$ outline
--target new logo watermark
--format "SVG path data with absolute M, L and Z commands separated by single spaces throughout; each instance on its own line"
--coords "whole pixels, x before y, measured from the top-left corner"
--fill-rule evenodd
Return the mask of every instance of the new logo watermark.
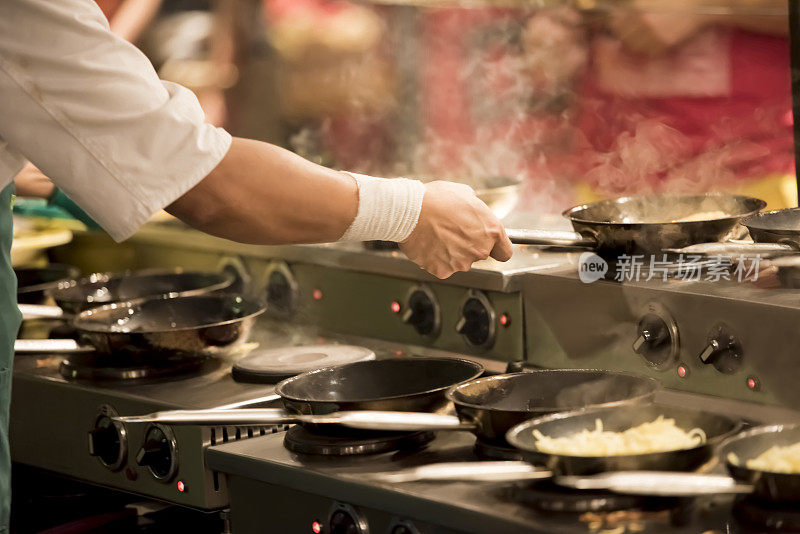
M 646 282 L 652 279 L 690 281 L 696 282 L 745 281 L 754 282 L 758 280 L 760 269 L 761 255 L 749 257 L 742 255 L 733 258 L 721 256 L 710 257 L 701 255 L 681 254 L 677 256 L 657 255 L 631 255 L 623 254 L 615 259 L 613 280 L 620 282 L 631 281 L 637 282 L 642 281 Z M 578 272 L 580 280 L 585 283 L 591 283 L 603 278 L 608 278 L 609 266 L 606 260 L 591 251 L 579 255 Z
M 596 254 L 591 252 L 585 252 L 580 255 L 578 265 L 578 272 L 580 280 L 585 283 L 592 283 L 604 277 L 608 271 L 609 267 L 607 262 L 602 258 Z

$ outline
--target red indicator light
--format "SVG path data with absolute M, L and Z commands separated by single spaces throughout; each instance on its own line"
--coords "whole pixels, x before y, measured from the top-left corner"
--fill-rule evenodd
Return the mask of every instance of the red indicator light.
M 677 373 L 680 378 L 685 378 L 688 374 L 688 369 L 685 365 L 681 364 L 677 366 Z
M 315 534 L 319 534 L 321 533 L 323 528 L 321 523 L 318 521 L 314 521 L 311 528 L 313 533 Z
M 509 326 L 511 321 L 509 315 L 505 313 L 500 316 L 499 321 L 500 324 L 505 327 Z
M 179 480 L 177 483 L 177 488 L 179 492 L 183 492 L 186 490 L 185 485 L 183 481 Z
M 395 301 L 392 301 L 390 305 L 390 311 L 393 313 L 399 313 L 401 309 L 401 306 L 399 302 Z
M 322 299 L 323 295 L 321 290 L 319 289 L 314 289 L 312 293 L 312 295 L 313 299 L 318 301 Z
M 757 391 L 760 389 L 760 383 L 757 378 L 753 377 L 747 377 L 746 382 L 747 386 L 750 390 Z

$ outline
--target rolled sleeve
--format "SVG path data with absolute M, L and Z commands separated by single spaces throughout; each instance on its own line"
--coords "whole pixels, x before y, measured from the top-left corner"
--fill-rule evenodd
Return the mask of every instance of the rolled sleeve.
M 33 162 L 117 241 L 128 237 L 155 212 L 167 206 L 199 182 L 221 161 L 231 145 L 229 133 L 204 122 L 204 115 L 194 94 L 181 86 L 159 80 L 147 58 L 133 46 L 110 33 L 105 18 L 92 0 L 1 0 L 0 5 L 0 136 L 7 144 Z

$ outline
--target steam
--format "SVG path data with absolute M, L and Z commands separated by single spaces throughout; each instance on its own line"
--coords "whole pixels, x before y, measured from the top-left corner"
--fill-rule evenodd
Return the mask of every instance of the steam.
M 454 180 L 478 189 L 515 181 L 524 184 L 518 208 L 539 213 L 556 213 L 576 203 L 576 184 L 581 184 L 600 197 L 667 192 L 699 192 L 728 189 L 740 179 L 791 168 L 791 136 L 785 117 L 789 101 L 788 89 L 768 102 L 754 102 L 752 120 L 759 126 L 754 136 L 721 117 L 709 119 L 717 123 L 705 125 L 710 134 L 684 133 L 675 127 L 674 117 L 664 117 L 634 100 L 618 107 L 624 98 L 587 90 L 594 44 L 587 16 L 572 9 L 487 8 L 417 9 L 409 20 L 409 9 L 372 8 L 380 17 L 383 39 L 357 59 L 351 54 L 326 71 L 326 83 L 335 78 L 334 88 L 359 86 L 359 80 L 382 79 L 380 84 L 371 83 L 368 98 L 363 91 L 348 91 L 346 104 L 328 106 L 329 112 L 323 120 L 304 121 L 290 140 L 291 147 L 302 155 L 325 165 L 375 175 Z M 376 36 L 365 21 L 364 35 Z M 348 47 L 358 49 L 351 36 Z

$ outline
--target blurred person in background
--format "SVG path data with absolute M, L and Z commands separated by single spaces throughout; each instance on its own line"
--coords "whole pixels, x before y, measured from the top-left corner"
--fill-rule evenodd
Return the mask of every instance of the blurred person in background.
M 667 3 L 648 0 L 630 0 L 599 20 L 590 14 L 586 20 L 589 30 L 589 62 L 579 98 L 578 128 L 583 137 L 582 149 L 585 177 L 582 200 L 627 194 L 667 191 L 700 192 L 714 190 L 743 193 L 763 198 L 774 208 L 797 205 L 794 172 L 787 8 L 785 0 L 742 0 L 728 4 L 720 13 L 711 12 L 698 0 L 683 0 Z

